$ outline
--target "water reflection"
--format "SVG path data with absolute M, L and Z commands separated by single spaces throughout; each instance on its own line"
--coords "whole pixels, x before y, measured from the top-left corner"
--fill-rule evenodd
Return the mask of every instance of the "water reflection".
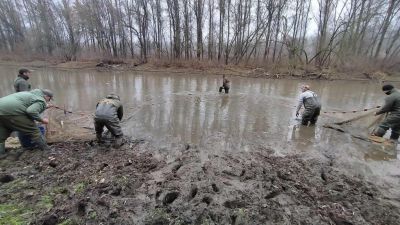
M 296 145 L 297 149 L 304 150 L 306 150 L 313 146 L 316 141 L 316 126 L 305 126 L 301 125 L 299 120 L 299 124 L 293 125 L 292 124 L 292 129 L 289 138 L 289 140 L 293 141 Z

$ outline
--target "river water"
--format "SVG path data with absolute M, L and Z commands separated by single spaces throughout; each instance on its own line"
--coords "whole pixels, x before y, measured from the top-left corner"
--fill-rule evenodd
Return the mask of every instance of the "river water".
M 307 151 L 309 147 L 330 137 L 330 132 L 326 132 L 320 125 L 338 118 L 341 114 L 322 114 L 319 121 L 319 125 L 314 128 L 306 128 L 295 126 L 298 122 L 295 116 L 295 108 L 300 90 L 300 86 L 307 82 L 296 80 L 273 80 L 253 78 L 229 77 L 231 81 L 231 92 L 227 94 L 218 94 L 218 89 L 221 83 L 221 76 L 194 74 L 176 74 L 125 72 L 98 72 L 94 70 L 77 70 L 67 71 L 51 69 L 37 69 L 32 74 L 31 81 L 33 88 L 47 88 L 53 90 L 55 94 L 55 103 L 72 111 L 93 111 L 98 100 L 112 92 L 121 96 L 121 100 L 124 104 L 126 121 L 123 126 L 125 133 L 134 137 L 152 139 L 160 141 L 173 139 L 178 142 L 201 145 L 216 137 L 224 142 L 225 148 L 240 149 L 248 142 L 254 142 L 258 140 L 265 140 L 276 142 L 280 145 L 292 142 L 296 144 L 296 151 Z M 311 88 L 321 97 L 323 111 L 348 111 L 376 106 L 382 103 L 384 96 L 380 89 L 380 85 L 374 82 L 324 81 L 310 81 Z M 18 68 L 2 66 L 0 70 L 2 78 L 0 82 L 0 95 L 3 96 L 13 92 L 13 82 Z

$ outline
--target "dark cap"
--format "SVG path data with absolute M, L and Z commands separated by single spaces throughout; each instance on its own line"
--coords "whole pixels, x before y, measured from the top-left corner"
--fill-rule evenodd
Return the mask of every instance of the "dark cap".
M 31 72 L 31 70 L 25 68 L 21 68 L 19 71 L 20 76 L 21 75 L 28 72 Z
M 53 92 L 50 90 L 46 89 L 42 89 L 42 93 L 46 96 L 51 97 L 49 98 L 53 99 Z
M 113 99 L 120 100 L 120 97 L 117 95 L 113 93 L 110 94 L 105 97 L 108 99 Z
M 394 86 L 390 84 L 387 84 L 382 86 L 382 91 L 387 92 L 385 91 L 390 91 L 395 88 L 394 87 Z

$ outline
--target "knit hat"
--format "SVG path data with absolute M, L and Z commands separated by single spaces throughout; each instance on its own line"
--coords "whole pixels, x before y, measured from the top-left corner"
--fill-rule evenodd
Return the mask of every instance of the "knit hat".
M 53 99 L 53 92 L 50 90 L 46 89 L 42 89 L 42 93 L 46 96 L 50 97 L 50 99 Z
M 110 94 L 105 97 L 108 99 L 113 99 L 120 100 L 120 97 L 117 95 L 113 93 Z
M 382 91 L 387 92 L 385 91 L 390 91 L 395 88 L 394 87 L 394 86 L 390 84 L 387 84 L 382 86 Z
M 31 72 L 31 70 L 25 68 L 21 68 L 19 71 L 19 75 L 23 75 L 24 73 Z

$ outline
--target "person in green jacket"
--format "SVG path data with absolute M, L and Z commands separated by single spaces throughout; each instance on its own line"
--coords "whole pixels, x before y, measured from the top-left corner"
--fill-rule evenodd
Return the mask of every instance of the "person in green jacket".
M 17 77 L 14 82 L 14 86 L 15 92 L 29 91 L 31 90 L 31 86 L 28 81 L 29 77 L 30 79 L 31 71 L 27 69 L 20 69 Z
M 392 84 L 387 84 L 382 87 L 382 91 L 389 96 L 385 98 L 385 105 L 374 115 L 378 115 L 386 113 L 388 114 L 387 116 L 374 132 L 373 135 L 376 136 L 383 137 L 389 128 L 391 129 L 391 133 L 390 138 L 393 141 L 397 141 L 400 135 L 400 93 Z
M 41 134 L 39 129 L 35 123 L 37 121 L 44 124 L 48 124 L 48 118 L 42 118 L 40 114 L 46 109 L 47 104 L 53 97 L 53 93 L 49 90 L 43 89 L 36 89 L 29 92 L 19 92 L 0 98 L 0 155 L 5 154 L 5 141 L 10 136 L 11 132 L 16 131 L 20 132 L 31 137 L 31 138 L 36 144 L 39 149 L 44 150 L 48 149 L 46 142 Z
M 94 118 L 94 123 L 96 134 L 97 141 L 101 143 L 103 142 L 102 137 L 103 130 L 104 126 L 108 129 L 115 138 L 114 146 L 119 148 L 122 144 L 122 140 L 123 134 L 121 129 L 120 122 L 123 116 L 123 106 L 118 95 L 112 93 L 108 95 L 103 99 L 98 102 L 96 106 L 96 110 Z

